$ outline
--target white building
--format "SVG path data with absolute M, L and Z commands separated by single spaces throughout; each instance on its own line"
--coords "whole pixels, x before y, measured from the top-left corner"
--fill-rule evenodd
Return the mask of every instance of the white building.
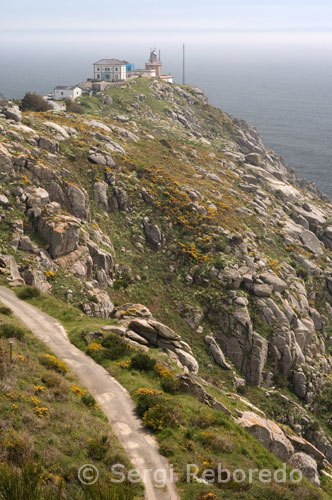
M 126 61 L 121 61 L 117 59 L 102 59 L 93 64 L 94 70 L 94 79 L 101 81 L 121 81 L 126 80 L 127 76 L 127 65 L 130 64 Z
M 82 95 L 82 90 L 77 86 L 56 86 L 54 90 L 54 100 L 65 100 L 67 99 L 74 100 Z

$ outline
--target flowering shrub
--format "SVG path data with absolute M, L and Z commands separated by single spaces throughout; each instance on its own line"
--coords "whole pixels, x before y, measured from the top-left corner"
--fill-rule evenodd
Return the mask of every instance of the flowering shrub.
M 49 409 L 46 407 L 42 407 L 36 406 L 34 409 L 35 414 L 39 417 L 41 418 L 44 417 L 48 419 L 50 418 Z
M 45 274 L 46 278 L 50 281 L 54 280 L 56 277 L 56 273 L 52 271 L 46 271 Z
M 165 400 L 164 402 L 161 402 L 150 408 L 145 413 L 143 417 L 143 421 L 146 426 L 156 432 L 160 432 L 167 427 L 175 427 L 179 422 L 180 416 L 173 404 L 173 403 Z
M 33 389 L 34 389 L 35 394 L 37 394 L 45 391 L 47 389 L 43 386 L 37 385 L 34 385 Z
M 162 378 L 173 378 L 173 375 L 171 371 L 160 364 L 158 363 L 156 363 L 155 368 L 156 373 Z
M 55 357 L 55 356 L 47 354 L 42 354 L 39 356 L 39 360 L 46 368 L 51 369 L 53 369 L 58 372 L 62 374 L 66 374 L 68 372 L 68 368 L 65 363 Z
M 72 385 L 71 388 L 71 392 L 75 393 L 76 394 L 80 397 L 83 397 L 86 393 L 86 391 L 85 391 L 76 385 Z
M 97 352 L 105 350 L 105 347 L 98 343 L 91 343 L 90 345 L 89 343 L 88 350 L 90 352 Z

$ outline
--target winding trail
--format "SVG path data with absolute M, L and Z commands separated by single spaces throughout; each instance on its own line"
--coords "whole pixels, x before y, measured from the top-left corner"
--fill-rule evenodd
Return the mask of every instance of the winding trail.
M 12 291 L 4 287 L 0 287 L 0 300 L 13 311 L 14 315 L 42 341 L 50 348 L 57 357 L 66 363 L 96 400 L 109 420 L 114 431 L 132 463 L 139 473 L 145 488 L 145 500 L 180 500 L 173 481 L 170 467 L 167 461 L 160 455 L 156 441 L 144 428 L 140 420 L 135 413 L 135 408 L 129 394 L 103 367 L 99 365 L 77 348 L 70 342 L 64 329 L 58 322 L 35 307 L 17 298 Z M 162 476 L 155 471 L 163 470 L 166 479 L 164 488 L 158 487 L 158 482 Z

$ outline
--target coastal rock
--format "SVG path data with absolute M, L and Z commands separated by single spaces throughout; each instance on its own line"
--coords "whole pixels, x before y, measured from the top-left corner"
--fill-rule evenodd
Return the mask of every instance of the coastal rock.
M 223 353 L 221 349 L 218 345 L 213 337 L 207 336 L 204 338 L 205 342 L 208 346 L 210 354 L 215 363 L 221 367 L 221 368 L 226 369 L 228 370 L 232 368 L 227 362 Z
M 250 411 L 244 411 L 240 419 L 236 422 L 245 429 L 263 445 L 267 449 L 279 459 L 284 462 L 287 462 L 294 453 L 294 447 L 279 426 L 274 422 L 264 418 L 257 414 Z
M 49 244 L 49 252 L 53 259 L 71 252 L 77 248 L 79 239 L 78 231 L 80 226 L 79 221 L 73 217 L 63 215 L 55 217 L 39 217 L 37 223 L 37 229 L 39 233 Z
M 317 464 L 315 460 L 310 456 L 303 452 L 297 452 L 291 457 L 289 461 L 289 465 L 295 469 L 300 470 L 303 474 L 303 476 L 307 478 L 312 484 L 316 486 L 320 486 L 320 481 L 317 468 Z

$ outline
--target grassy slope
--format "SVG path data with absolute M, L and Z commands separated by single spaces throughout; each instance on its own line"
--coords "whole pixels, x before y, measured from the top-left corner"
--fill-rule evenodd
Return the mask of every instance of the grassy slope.
M 40 497 L 35 493 L 31 499 L 26 489 L 22 499 L 37 500 L 47 495 L 47 490 L 52 489 L 52 498 L 58 498 L 53 489 L 60 484 L 68 499 L 77 498 L 95 498 L 94 488 L 83 490 L 77 478 L 78 470 L 84 464 L 93 462 L 99 468 L 102 484 L 106 485 L 109 478 L 109 468 L 111 464 L 119 462 L 130 465 L 123 450 L 112 431 L 105 417 L 96 405 L 88 406 L 82 400 L 85 390 L 79 384 L 76 378 L 69 372 L 63 375 L 45 367 L 40 361 L 39 356 L 49 352 L 46 346 L 26 330 L 23 340 L 13 339 L 14 356 L 12 364 L 9 359 L 9 339 L 0 336 L 0 369 L 1 373 L 0 396 L 0 462 L 7 462 L 10 471 L 13 475 L 17 467 L 27 468 L 29 463 L 34 463 L 44 487 Z M 8 500 L 15 497 L 2 496 L 6 483 L 5 470 L 0 468 L 0 498 Z M 17 322 L 11 315 L 0 314 L 0 325 L 7 324 L 19 326 Z M 123 500 L 128 493 L 122 487 L 113 487 L 115 500 Z M 128 499 L 140 496 L 140 488 L 134 488 Z M 29 475 L 31 481 L 34 475 L 30 470 Z M 71 316 L 68 311 L 66 317 Z

